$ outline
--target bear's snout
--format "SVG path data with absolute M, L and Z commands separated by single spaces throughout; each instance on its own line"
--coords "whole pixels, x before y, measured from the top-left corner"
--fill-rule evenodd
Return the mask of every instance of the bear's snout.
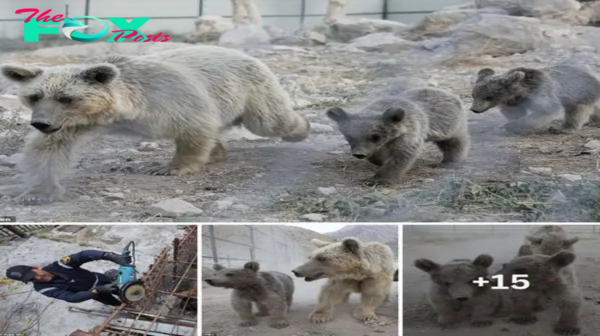
M 467 297 L 460 297 L 455 299 L 458 301 L 463 302 L 465 302 L 469 300 L 469 298 Z
M 292 270 L 291 272 L 297 277 L 302 277 L 302 273 L 296 270 Z
M 212 282 L 214 281 L 210 279 L 206 279 L 205 282 L 210 285 L 211 285 L 215 284 Z
M 367 157 L 365 154 L 353 154 L 354 157 L 358 159 L 363 159 Z

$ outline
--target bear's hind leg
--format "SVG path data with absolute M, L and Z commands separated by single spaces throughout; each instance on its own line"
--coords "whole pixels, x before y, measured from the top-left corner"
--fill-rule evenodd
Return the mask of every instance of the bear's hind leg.
M 146 173 L 150 175 L 173 175 L 180 176 L 199 172 L 207 163 L 211 161 L 211 154 L 217 142 L 214 137 L 195 134 L 197 135 L 181 135 L 175 140 L 176 144 L 176 149 L 174 157 L 168 165 L 164 166 L 155 167 L 148 169 Z
M 574 107 L 567 109 L 565 113 L 565 118 L 563 124 L 560 129 L 551 129 L 551 132 L 555 133 L 568 134 L 572 133 L 580 129 L 587 123 L 594 112 L 594 106 L 586 105 L 578 105 Z
M 256 98 L 248 102 L 248 105 L 242 118 L 243 125 L 251 132 L 257 135 L 265 137 L 281 137 L 283 141 L 292 142 L 299 142 L 304 140 L 308 137 L 310 130 L 310 123 L 307 118 L 294 110 L 289 102 L 283 96 L 278 99 L 273 97 L 281 94 L 276 92 L 268 100 Z
M 441 162 L 438 166 L 451 166 L 464 160 L 468 153 L 470 146 L 470 140 L 469 136 L 466 132 L 463 134 L 457 135 L 452 138 L 446 140 L 440 141 L 435 142 L 438 147 L 443 153 L 443 158 Z

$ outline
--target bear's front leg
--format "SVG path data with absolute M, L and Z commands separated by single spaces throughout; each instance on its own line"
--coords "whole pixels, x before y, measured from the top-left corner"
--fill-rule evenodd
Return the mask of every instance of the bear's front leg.
M 484 327 L 489 326 L 493 324 L 492 316 L 495 312 L 499 304 L 499 297 L 489 289 L 487 294 L 478 297 L 474 299 L 472 312 L 471 317 L 471 324 L 476 327 Z
M 269 308 L 262 302 L 255 302 L 258 312 L 254 315 L 257 316 L 261 317 L 264 316 L 268 316 L 269 314 Z
M 257 324 L 256 318 L 252 315 L 252 302 L 248 300 L 242 299 L 236 296 L 234 291 L 231 297 L 231 301 L 232 307 L 242 321 L 237 325 L 244 327 L 253 326 Z
M 538 295 L 534 293 L 522 290 L 518 291 L 511 292 L 511 298 L 513 310 L 513 313 L 509 320 L 515 323 L 524 325 L 529 324 L 533 324 L 537 322 L 537 318 L 534 314 L 534 310 L 535 306 L 538 301 Z
M 40 205 L 62 199 L 66 189 L 59 182 L 71 165 L 77 149 L 93 138 L 96 134 L 89 128 L 74 127 L 63 129 L 55 133 L 45 134 L 37 131 L 25 146 L 23 159 L 18 165 L 23 174 L 23 178 L 26 188 L 25 192 L 18 196 L 17 200 L 27 205 Z
M 269 297 L 269 303 L 272 304 L 269 314 L 270 316 L 269 327 L 277 329 L 282 329 L 288 327 L 289 323 L 287 319 L 288 306 L 286 302 L 285 296 L 273 293 Z
M 565 295 L 564 299 L 559 302 L 558 306 L 560 314 L 559 321 L 554 326 L 554 332 L 559 335 L 569 336 L 578 335 L 581 333 L 581 328 L 579 315 L 581 307 L 581 297 L 577 294 L 569 294 L 570 295 Z
M 367 279 L 360 282 L 361 303 L 353 313 L 354 317 L 361 321 L 368 322 L 377 320 L 378 316 L 374 312 L 385 300 L 390 291 L 391 283 L 383 283 L 379 282 L 374 279 Z
M 447 299 L 445 297 L 436 295 L 430 294 L 430 302 L 434 310 L 437 314 L 437 322 L 440 327 L 445 328 L 454 324 L 458 322 L 458 316 L 457 312 L 459 309 L 460 305 L 458 305 L 456 301 Z
M 214 137 L 203 134 L 187 134 L 181 135 L 175 140 L 176 144 L 176 151 L 174 156 L 170 163 L 166 166 L 152 167 L 145 172 L 150 175 L 171 175 L 180 176 L 197 173 L 211 160 L 211 154 L 218 144 Z M 213 162 L 219 157 L 221 150 L 217 149 L 213 155 Z
M 388 184 L 392 183 L 411 169 L 422 150 L 422 141 L 394 140 L 392 144 L 388 144 L 389 156 L 373 177 L 366 181 L 367 183 L 372 185 L 381 184 Z
M 347 294 L 351 292 L 342 282 L 337 282 L 329 279 L 328 281 L 321 289 L 317 306 L 309 315 L 309 319 L 314 323 L 323 323 L 331 321 L 334 315 L 334 310 L 335 306 L 343 301 Z

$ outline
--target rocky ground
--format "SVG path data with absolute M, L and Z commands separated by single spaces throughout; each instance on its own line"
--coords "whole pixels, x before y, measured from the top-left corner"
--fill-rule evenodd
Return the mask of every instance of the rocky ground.
M 336 29 L 278 39 L 278 44 L 261 44 L 252 39 L 253 47 L 246 46 L 246 51 L 262 60 L 276 73 L 294 101 L 297 110 L 313 122 L 312 135 L 302 143 L 289 143 L 257 137 L 237 129 L 227 134 L 228 159 L 208 166 L 202 174 L 189 177 L 157 177 L 140 174 L 144 167 L 168 162 L 175 149 L 170 142 L 114 137 L 103 137 L 87 147 L 64 183 L 68 190 L 67 201 L 32 207 L 12 202 L 18 187 L 17 164 L 27 128 L 27 113 L 13 96 L 15 89 L 5 84 L 1 98 L 0 152 L 0 214 L 17 216 L 20 221 L 287 221 L 591 221 L 600 218 L 598 178 L 599 129 L 590 125 L 573 135 L 538 134 L 527 136 L 508 135 L 502 127 L 505 121 L 497 111 L 469 116 L 469 128 L 473 143 L 468 162 L 454 170 L 429 167 L 441 159 L 437 149 L 430 145 L 414 168 L 395 185 L 372 188 L 359 182 L 374 173 L 374 166 L 351 157 L 347 144 L 323 112 L 330 106 L 341 106 L 351 110 L 378 96 L 383 88 L 400 80 L 406 85 L 445 88 L 461 96 L 466 106 L 470 105 L 472 84 L 478 70 L 487 66 L 499 71 L 519 66 L 542 67 L 564 62 L 582 64 L 598 71 L 600 66 L 598 35 L 600 28 L 576 25 L 571 16 L 561 21 L 506 15 L 506 11 L 497 8 L 471 9 L 466 8 L 434 13 L 417 26 L 363 19 L 338 23 Z M 149 45 L 96 43 L 40 49 L 34 51 L 0 55 L 0 61 L 35 63 L 45 66 L 76 62 L 88 56 L 109 52 L 142 54 L 161 49 L 186 47 L 183 43 L 158 43 Z
M 476 328 L 469 325 L 467 320 L 442 330 L 436 323 L 436 315 L 427 302 L 427 292 L 430 284 L 428 275 L 414 266 L 414 259 L 427 258 L 440 263 L 444 263 L 456 258 L 474 259 L 478 254 L 487 253 L 494 257 L 494 262 L 489 271 L 494 272 L 501 268 L 502 264 L 512 259 L 523 241 L 524 233 L 519 232 L 523 227 L 513 228 L 511 233 L 506 225 L 500 231 L 492 235 L 489 231 L 485 233 L 477 227 L 469 227 L 474 231 L 482 231 L 476 235 L 471 233 L 464 225 L 463 230 L 458 235 L 447 232 L 438 235 L 424 234 L 408 237 L 405 230 L 403 245 L 403 335 L 408 336 L 426 335 L 431 336 L 477 336 L 481 335 L 498 336 L 508 335 L 515 336 L 546 336 L 552 334 L 552 326 L 558 318 L 558 310 L 553 307 L 537 314 L 538 322 L 531 325 L 519 325 L 508 322 L 507 317 L 496 317 L 492 326 L 483 328 Z M 587 234 L 577 232 L 569 226 L 567 230 L 573 235 L 578 235 L 582 240 L 575 245 L 576 258 L 574 267 L 584 300 L 580 315 L 582 326 L 581 336 L 595 336 L 600 327 L 597 316 L 600 312 L 600 289 L 596 280 L 600 271 L 600 259 L 598 259 L 598 246 L 599 238 L 597 234 L 591 234 L 591 228 L 583 229 Z

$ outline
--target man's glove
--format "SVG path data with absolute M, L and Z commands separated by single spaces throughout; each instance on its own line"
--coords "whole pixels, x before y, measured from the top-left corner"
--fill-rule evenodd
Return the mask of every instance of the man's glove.
M 99 286 L 97 286 L 94 290 L 99 294 L 117 294 L 119 291 L 119 287 L 114 283 L 111 283 Z
M 106 260 L 111 261 L 117 264 L 122 265 L 128 265 L 132 263 L 132 257 L 129 255 L 122 255 L 110 252 L 106 252 L 103 256 L 103 259 Z

